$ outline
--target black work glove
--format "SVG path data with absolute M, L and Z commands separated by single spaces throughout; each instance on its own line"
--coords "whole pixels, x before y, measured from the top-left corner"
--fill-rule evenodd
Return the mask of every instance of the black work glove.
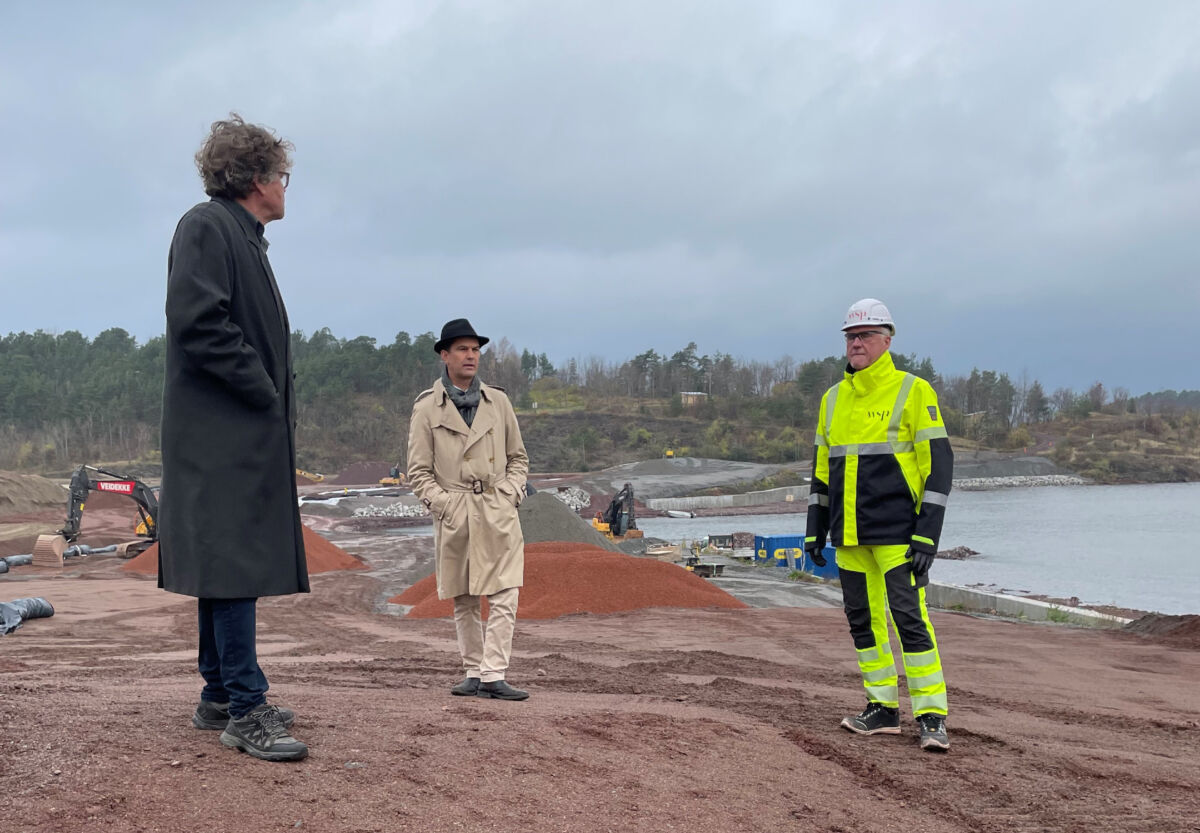
M 910 547 L 908 552 L 908 556 L 911 560 L 912 573 L 916 576 L 925 576 L 934 562 L 935 554 L 918 551 Z
M 818 546 L 806 551 L 809 558 L 816 567 L 826 567 L 827 561 L 823 554 L 823 546 Z

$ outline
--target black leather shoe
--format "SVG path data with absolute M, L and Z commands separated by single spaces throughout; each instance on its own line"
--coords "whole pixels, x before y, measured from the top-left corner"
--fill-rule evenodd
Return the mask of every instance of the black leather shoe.
M 480 684 L 480 679 L 476 677 L 467 677 L 462 681 L 451 688 L 451 693 L 456 696 L 475 696 L 479 690 Z
M 528 699 L 529 692 L 511 687 L 502 679 L 494 682 L 480 683 L 477 694 L 478 697 L 507 700 L 518 701 Z

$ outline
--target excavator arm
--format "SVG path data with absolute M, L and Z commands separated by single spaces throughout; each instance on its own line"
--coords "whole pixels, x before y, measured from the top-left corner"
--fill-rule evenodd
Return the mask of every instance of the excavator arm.
M 73 473 L 69 487 L 68 508 L 66 522 L 59 532 L 65 539 L 67 543 L 75 543 L 79 534 L 83 511 L 91 485 L 86 466 L 81 466 Z
M 631 483 L 625 483 L 623 488 L 613 497 L 608 507 L 603 513 L 601 520 L 606 524 L 615 536 L 624 536 L 629 529 L 637 529 L 635 516 L 633 487 Z
M 74 543 L 79 535 L 83 511 L 90 491 L 99 491 L 122 494 L 131 498 L 137 506 L 139 516 L 138 533 L 153 540 L 157 539 L 158 500 L 152 489 L 135 478 L 96 467 L 82 465 L 73 473 L 69 488 L 70 494 L 66 521 L 60 533 L 68 543 Z M 89 471 L 108 476 L 113 479 L 91 479 Z

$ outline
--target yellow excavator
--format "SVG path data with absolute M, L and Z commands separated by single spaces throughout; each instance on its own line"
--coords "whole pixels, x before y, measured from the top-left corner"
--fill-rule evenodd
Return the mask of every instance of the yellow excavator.
M 608 507 L 601 513 L 597 513 L 592 520 L 592 527 L 609 539 L 618 541 L 633 538 L 642 538 L 645 534 L 636 527 L 633 486 L 629 483 L 625 483 L 623 488 L 612 499 Z
M 90 491 L 101 491 L 126 495 L 136 503 L 140 520 L 134 531 L 141 538 L 116 545 L 116 553 L 123 558 L 132 558 L 148 548 L 157 541 L 158 498 L 153 489 L 135 478 L 88 465 L 81 465 L 75 470 L 70 481 L 67 516 L 64 526 L 55 534 L 39 536 L 33 550 L 33 564 L 61 567 L 63 555 L 69 545 L 75 544 L 79 535 L 85 505 Z M 105 475 L 106 479 L 91 478 L 89 472 Z
M 389 474 L 378 481 L 381 486 L 401 486 L 407 484 L 407 478 L 405 473 L 401 471 L 399 465 L 395 465 L 389 470 Z
M 296 467 L 295 472 L 297 476 L 304 478 L 314 483 L 322 482 L 325 478 L 325 475 L 311 472 L 297 468 Z

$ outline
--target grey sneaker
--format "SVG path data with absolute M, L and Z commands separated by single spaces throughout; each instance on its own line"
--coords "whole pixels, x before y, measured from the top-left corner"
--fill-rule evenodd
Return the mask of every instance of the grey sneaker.
M 229 720 L 229 703 L 216 703 L 201 700 L 197 706 L 192 717 L 192 722 L 195 728 L 207 730 L 224 730 Z M 290 728 L 294 722 L 295 716 L 294 712 L 289 709 L 278 707 L 279 715 L 283 721 L 285 728 Z
M 280 716 L 278 706 L 262 704 L 240 718 L 231 718 L 220 737 L 221 744 L 238 749 L 254 757 L 269 761 L 293 761 L 305 758 L 309 751 L 306 745 L 289 734 Z
M 944 716 L 934 713 L 923 713 L 916 718 L 920 728 L 920 749 L 935 752 L 947 751 L 949 747 L 948 733 L 946 729 Z
M 867 708 L 858 715 L 845 717 L 841 722 L 841 726 L 853 732 L 866 735 L 881 734 L 900 734 L 900 721 L 898 708 L 892 708 L 876 702 L 869 702 Z

